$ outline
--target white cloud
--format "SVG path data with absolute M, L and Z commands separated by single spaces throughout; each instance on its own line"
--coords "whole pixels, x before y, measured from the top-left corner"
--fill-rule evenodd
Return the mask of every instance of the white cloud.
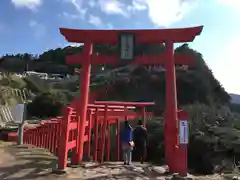
M 60 18 L 65 18 L 69 20 L 70 19 L 75 20 L 76 19 L 83 18 L 77 14 L 73 14 L 66 12 L 61 12 L 63 13 L 59 14 Z
M 126 8 L 126 4 L 123 3 L 118 0 L 98 0 L 98 4 L 100 7 L 101 11 L 102 11 L 107 14 L 119 14 L 124 16 L 128 16 L 128 13 Z
M 232 6 L 235 7 L 233 6 L 238 6 L 239 8 L 240 2 L 239 0 L 217 0 L 218 2 L 226 5 Z
M 64 48 L 67 47 L 71 46 L 69 47 L 78 47 L 83 45 L 83 43 L 69 43 L 61 44 L 63 43 L 60 44 L 59 42 L 58 47 Z
M 128 10 L 131 11 L 135 12 L 136 11 L 140 11 L 149 9 L 148 8 L 148 6 L 145 0 L 133 0 L 131 5 L 128 6 Z
M 45 35 L 46 31 L 46 27 L 44 25 L 37 22 L 33 20 L 29 22 L 29 27 L 33 29 L 34 31 L 35 37 L 37 38 L 41 38 Z
M 36 11 L 38 7 L 42 5 L 42 0 L 11 0 L 11 1 L 14 5 L 15 7 L 20 8 L 27 8 L 33 11 Z
M 83 8 L 82 3 L 83 5 L 83 1 L 81 0 L 72 0 L 72 3 L 80 14 L 81 16 L 85 16 L 87 9 L 85 8 Z
M 62 0 L 72 4 L 78 12 L 80 14 L 75 14 L 71 15 L 72 13 L 69 14 L 69 17 L 80 16 L 83 20 L 89 7 L 90 8 L 98 8 L 104 13 L 108 15 L 114 15 L 112 14 L 120 15 L 124 17 L 129 18 L 133 14 L 137 15 L 141 11 L 146 11 L 150 20 L 157 26 L 163 26 L 167 27 L 181 20 L 185 16 L 191 12 L 197 5 L 196 0 L 124 0 L 87 0 L 89 1 L 83 0 Z M 225 0 L 218 0 L 223 1 Z
M 233 39 L 229 39 L 229 41 L 222 43 L 220 48 L 219 48 L 218 52 L 215 57 L 214 55 L 215 60 L 212 64 L 212 69 L 216 78 L 220 80 L 227 92 L 240 94 L 240 84 L 238 78 L 240 75 L 239 66 L 240 68 L 240 61 L 238 60 L 239 48 L 240 36 Z
M 100 27 L 102 24 L 102 19 L 101 21 L 100 17 L 92 15 L 89 15 L 89 20 L 87 21 L 91 24 L 95 25 L 96 27 Z
M 81 11 L 83 1 L 81 0 L 71 0 L 71 2 L 75 7 L 78 11 Z
M 196 5 L 194 1 L 186 0 L 170 0 L 172 1 L 166 0 L 145 0 L 146 4 L 147 2 L 149 13 L 149 17 L 154 24 L 158 26 L 165 26 L 165 27 L 169 26 L 174 23 L 179 21 L 192 10 L 195 5 Z
M 82 46 L 84 44 L 82 43 L 69 43 L 67 44 L 66 45 L 66 46 L 77 47 Z
M 85 15 L 86 15 L 87 10 L 86 6 L 84 9 L 83 4 L 83 0 L 63 0 L 63 2 L 67 3 L 71 3 L 75 8 L 77 12 L 78 13 L 72 13 L 64 12 L 62 15 L 71 19 L 76 19 L 80 18 L 81 19 L 85 19 Z
M 238 13 L 239 13 L 240 1 L 238 0 L 216 0 L 217 2 L 218 3 L 231 9 L 232 10 L 233 10 Z
M 140 11 L 147 10 L 148 10 L 148 15 L 150 20 L 157 26 L 165 26 L 165 27 L 169 26 L 174 23 L 179 21 L 193 9 L 196 5 L 196 1 L 192 0 L 132 0 L 130 4 L 124 3 L 120 0 L 98 0 L 98 4 L 103 12 L 107 14 L 119 14 L 128 17 L 133 13 L 136 13 Z

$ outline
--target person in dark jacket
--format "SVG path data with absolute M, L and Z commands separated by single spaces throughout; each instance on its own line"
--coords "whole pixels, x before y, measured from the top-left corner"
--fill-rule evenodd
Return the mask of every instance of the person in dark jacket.
M 124 123 L 124 127 L 121 133 L 121 140 L 122 144 L 123 156 L 124 163 L 125 165 L 129 165 L 131 163 L 132 157 L 132 151 L 133 147 L 132 142 L 133 144 L 132 137 L 132 131 L 133 131 L 131 126 L 129 125 L 128 121 L 125 121 Z
M 136 158 L 137 156 L 138 160 L 139 158 L 142 165 L 145 160 L 147 147 L 147 137 L 148 135 L 147 130 L 143 125 L 141 120 L 138 121 L 138 126 L 134 129 L 133 134 L 135 147 L 134 147 Z

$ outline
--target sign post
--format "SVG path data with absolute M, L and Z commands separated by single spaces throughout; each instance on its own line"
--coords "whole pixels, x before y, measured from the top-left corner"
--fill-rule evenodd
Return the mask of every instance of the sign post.
M 189 132 L 188 125 L 188 121 L 186 120 L 179 120 L 179 143 L 182 144 L 188 144 L 188 138 L 189 134 L 188 136 Z
M 130 61 L 134 60 L 135 52 L 135 35 L 132 33 L 120 33 L 119 36 L 119 45 L 118 43 L 119 47 L 118 46 L 119 50 L 119 57 L 120 61 Z
M 176 163 L 176 168 L 180 175 L 185 176 L 187 175 L 188 169 L 188 152 L 189 134 L 189 122 L 188 117 L 189 119 L 187 112 L 183 111 L 184 110 L 179 110 L 178 113 L 179 132 L 179 143 L 176 158 L 177 156 Z

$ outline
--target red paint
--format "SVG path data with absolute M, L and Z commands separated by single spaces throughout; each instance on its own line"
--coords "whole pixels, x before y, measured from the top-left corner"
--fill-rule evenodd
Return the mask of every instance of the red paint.
M 99 105 L 102 104 L 100 105 L 105 105 L 120 106 L 131 106 L 142 107 L 155 105 L 155 103 L 153 102 L 128 102 L 112 101 L 95 101 L 95 104 Z M 125 107 L 124 108 L 125 110 Z
M 103 135 L 102 137 L 103 129 L 103 121 L 99 120 L 99 124 L 100 122 L 99 127 L 99 136 L 100 134 L 98 146 L 98 150 L 97 154 L 98 152 L 98 157 L 97 161 L 99 161 L 100 163 L 101 159 L 101 155 L 102 151 L 101 146 L 102 148 Z
M 109 122 L 107 122 L 108 118 L 108 105 L 106 105 L 105 108 L 105 112 L 103 125 L 101 131 L 101 137 L 100 152 L 100 163 L 103 163 L 104 159 L 105 146 L 106 138 L 107 123 Z
M 106 157 L 106 161 L 110 161 L 110 157 L 111 147 L 111 125 L 108 120 L 107 127 L 107 143 L 106 152 L 107 156 Z
M 127 115 L 130 117 L 132 117 L 132 119 L 135 117 L 142 116 L 142 113 L 140 112 L 134 112 L 118 111 L 112 111 L 108 112 L 109 114 L 109 116 L 114 117 L 123 117 Z M 103 117 L 105 112 L 101 111 L 99 113 L 98 111 L 98 116 L 101 117 Z M 150 116 L 153 114 L 151 113 L 146 113 L 146 115 Z
M 59 147 L 58 152 L 59 159 L 58 168 L 60 169 L 64 169 L 66 167 L 67 163 L 67 156 L 69 148 L 68 149 L 69 131 L 69 126 L 71 119 L 69 115 L 71 110 L 68 108 L 66 108 L 64 112 L 65 115 L 64 118 L 62 131 L 60 135 L 61 143 L 59 143 Z M 48 142 L 46 141 L 45 141 L 43 142 Z
M 128 62 L 120 62 L 118 56 L 116 55 L 107 56 L 109 55 L 101 55 L 94 53 L 96 54 L 92 54 L 90 57 L 91 64 L 96 65 L 104 64 L 119 65 L 126 65 L 130 64 L 135 65 L 141 64 L 148 65 L 163 65 L 165 64 L 165 60 L 167 57 L 167 53 L 165 53 L 158 55 L 149 55 L 137 56 L 134 61 Z M 188 55 L 176 54 L 174 56 L 175 60 L 175 64 L 188 64 L 189 66 L 193 65 L 195 61 L 194 57 Z M 84 63 L 84 61 L 83 54 L 77 53 L 78 54 L 71 55 L 67 57 L 67 63 L 70 64 L 75 64 Z
M 126 109 L 124 108 L 131 109 L 136 109 L 136 107 L 134 106 L 127 106 L 121 105 L 123 106 L 117 105 L 119 106 L 115 105 L 116 106 L 112 105 L 113 106 L 109 105 L 108 108 L 109 109 Z M 103 111 L 105 106 L 105 105 L 103 103 L 100 102 L 101 103 L 99 104 L 88 104 L 88 108 L 103 108 Z M 110 101 L 107 101 L 107 102 L 108 105 L 108 103 Z M 97 102 L 98 102 L 100 101 L 96 101 Z
M 79 116 L 78 127 L 78 131 L 77 135 L 79 139 L 77 141 L 77 150 L 73 155 L 74 159 L 73 157 L 74 164 L 77 164 L 82 161 L 83 153 L 83 138 L 85 131 L 85 126 L 83 126 L 81 125 L 86 123 L 86 118 L 88 99 L 88 93 L 90 81 L 90 69 L 91 67 L 89 55 L 90 56 L 92 52 L 92 44 L 88 43 L 87 42 L 84 46 L 83 52 L 85 61 L 82 65 L 82 74 L 80 84 L 80 92 L 81 90 L 80 96 L 79 103 L 77 107 L 77 115 Z
M 120 159 L 120 124 L 119 119 L 116 119 L 116 161 L 119 161 Z
M 87 150 L 87 155 L 89 159 L 91 155 L 91 136 L 92 122 L 92 111 L 90 110 L 88 110 L 88 121 L 89 123 L 87 128 L 88 130 L 88 135 Z
M 178 144 L 178 135 L 177 106 L 177 102 L 176 81 L 175 69 L 174 58 L 174 51 L 173 42 L 168 42 L 166 43 L 167 49 L 166 47 L 166 52 L 168 56 L 168 59 L 165 64 L 166 72 L 166 119 L 165 121 L 167 129 L 166 128 L 164 136 L 167 137 L 167 141 L 165 141 L 166 150 L 166 157 L 169 161 L 168 163 L 170 171 L 172 172 L 176 172 L 174 166 L 177 163 L 174 161 L 175 157 L 175 152 L 177 151 L 176 147 Z
M 117 44 L 118 40 L 118 34 L 123 32 L 134 33 L 136 37 L 136 43 L 151 44 L 155 44 L 164 43 L 170 40 L 174 40 L 174 42 L 183 43 L 188 42 L 192 42 L 196 36 L 201 34 L 203 27 L 204 26 L 199 26 L 199 27 L 171 29 L 155 29 L 147 30 L 149 29 L 141 30 L 82 30 L 74 29 L 60 28 L 60 32 L 65 38 L 68 42 L 82 43 L 89 42 L 93 42 L 97 44 Z
M 96 161 L 97 161 L 98 151 L 98 139 L 99 141 L 98 135 L 98 131 L 99 127 L 98 129 L 99 125 L 98 114 L 98 109 L 97 107 L 95 114 L 95 122 L 94 137 L 94 151 L 93 160 Z

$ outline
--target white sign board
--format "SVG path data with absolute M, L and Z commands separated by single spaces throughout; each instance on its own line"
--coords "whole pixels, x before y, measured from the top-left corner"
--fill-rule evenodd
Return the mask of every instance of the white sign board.
M 182 144 L 188 144 L 189 128 L 188 121 L 184 120 L 179 120 L 179 143 Z
M 120 59 L 123 60 L 132 60 L 134 57 L 134 35 L 132 34 L 121 34 L 120 37 Z
M 10 109 L 12 117 L 14 122 L 18 123 L 22 123 L 24 115 L 24 104 L 18 104 L 14 107 L 11 107 Z

